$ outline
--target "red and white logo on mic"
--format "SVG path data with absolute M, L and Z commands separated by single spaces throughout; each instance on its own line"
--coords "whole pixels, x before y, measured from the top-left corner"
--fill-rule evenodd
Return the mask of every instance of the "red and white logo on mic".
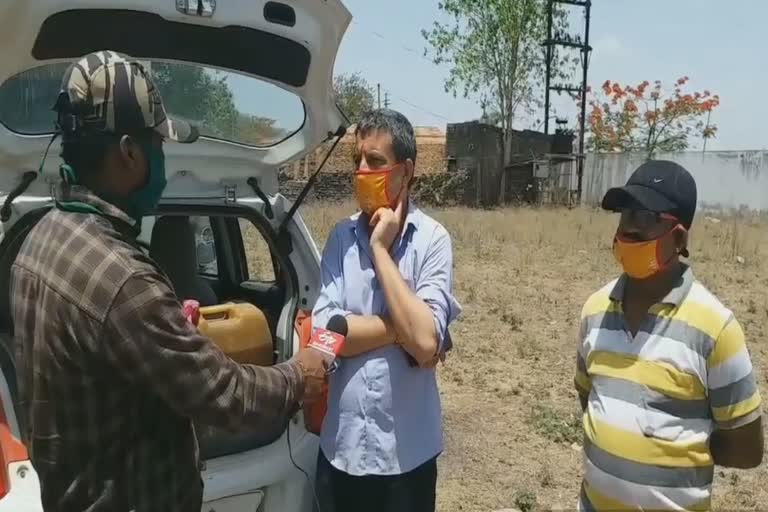
M 308 346 L 327 354 L 336 357 L 340 351 L 344 341 L 345 337 L 340 334 L 325 329 L 317 328 L 314 330 L 310 340 Z

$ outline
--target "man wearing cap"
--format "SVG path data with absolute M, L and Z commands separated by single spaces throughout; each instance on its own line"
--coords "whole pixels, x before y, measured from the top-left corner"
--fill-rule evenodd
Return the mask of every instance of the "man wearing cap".
M 326 367 L 318 351 L 302 351 L 291 361 L 268 368 L 235 364 L 187 321 L 167 279 L 136 243 L 140 218 L 155 209 L 165 186 L 163 140 L 190 143 L 197 139 L 196 129 L 167 118 L 160 95 L 140 64 L 112 51 L 89 54 L 67 70 L 56 106 L 62 149 L 64 182 L 56 194 L 56 207 L 31 230 L 12 268 L 11 297 L 22 400 L 27 421 L 26 441 L 40 481 L 43 507 L 48 511 L 200 511 L 202 499 L 199 453 L 192 422 L 228 427 L 271 428 L 297 411 L 299 400 L 311 401 L 319 397 Z
M 688 257 L 688 235 L 696 211 L 697 193 L 694 179 L 683 167 L 668 161 L 647 161 L 635 171 L 625 186 L 609 190 L 603 200 L 603 209 L 621 214 L 613 245 L 613 253 L 625 272 L 589 298 L 583 307 L 577 353 L 575 382 L 584 412 L 584 476 L 579 503 L 580 510 L 709 510 L 714 465 L 742 468 L 755 468 L 762 461 L 763 445 L 760 398 L 743 331 L 731 311 L 695 279 L 691 267 L 680 261 L 680 256 Z

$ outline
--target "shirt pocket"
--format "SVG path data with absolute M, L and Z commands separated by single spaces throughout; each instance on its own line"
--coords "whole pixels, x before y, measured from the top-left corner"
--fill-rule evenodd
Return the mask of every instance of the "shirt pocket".
M 679 440 L 685 429 L 682 423 L 682 419 L 668 414 L 658 410 L 648 403 L 647 399 L 643 398 L 639 404 L 642 409 L 638 415 L 637 421 L 642 434 L 646 437 L 671 442 L 675 442 Z

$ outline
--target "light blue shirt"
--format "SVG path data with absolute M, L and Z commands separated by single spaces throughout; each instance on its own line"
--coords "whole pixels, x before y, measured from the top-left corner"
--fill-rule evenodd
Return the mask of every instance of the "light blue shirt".
M 339 368 L 329 378 L 328 410 L 321 431 L 321 449 L 333 466 L 351 475 L 394 475 L 409 472 L 440 454 L 443 448 L 441 410 L 435 370 L 411 367 L 403 349 L 395 344 L 356 356 L 339 359 Z M 330 236 L 322 257 L 322 289 L 313 313 L 313 326 L 325 327 L 329 319 L 336 314 L 373 315 L 387 314 L 388 308 L 374 271 L 369 244 L 367 218 L 358 214 L 337 224 Z M 449 351 L 452 342 L 447 328 L 462 310 L 452 293 L 452 250 L 450 237 L 444 227 L 411 204 L 403 233 L 394 245 L 393 258 L 407 284 L 432 310 L 441 350 Z

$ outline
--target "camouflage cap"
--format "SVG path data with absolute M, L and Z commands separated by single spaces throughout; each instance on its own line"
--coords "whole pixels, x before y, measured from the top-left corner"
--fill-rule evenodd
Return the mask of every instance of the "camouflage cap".
M 152 129 L 168 140 L 184 143 L 194 142 L 198 137 L 197 129 L 185 122 L 170 118 L 166 113 L 160 93 L 141 64 L 125 55 L 111 51 L 99 51 L 87 55 L 70 66 L 65 73 L 60 94 L 55 109 L 59 114 L 59 125 L 65 137 L 85 133 L 108 133 L 118 135 Z

